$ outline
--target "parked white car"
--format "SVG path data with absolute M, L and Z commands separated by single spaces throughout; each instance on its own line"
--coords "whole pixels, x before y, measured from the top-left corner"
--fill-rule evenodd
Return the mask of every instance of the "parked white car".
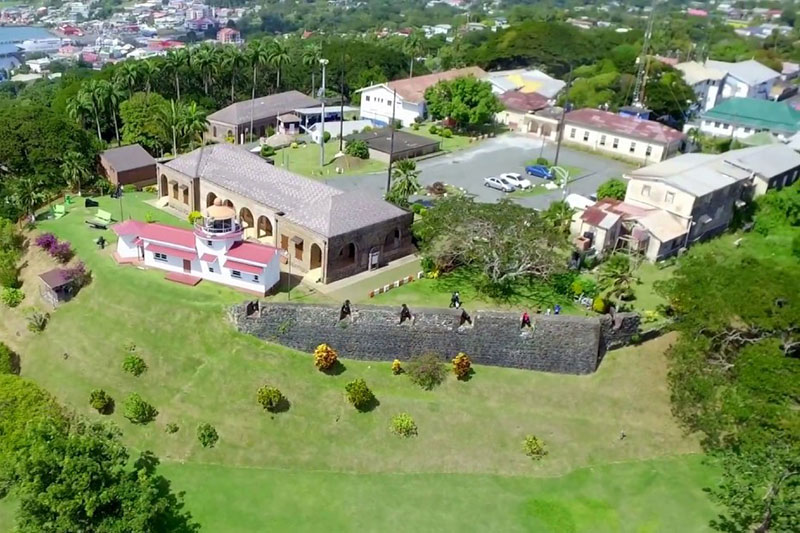
M 527 189 L 532 187 L 532 182 L 518 173 L 509 172 L 511 173 L 506 173 L 500 174 L 500 178 L 505 180 L 510 183 L 514 186 L 520 189 Z
M 491 176 L 484 179 L 484 185 L 488 187 L 508 193 L 516 190 L 516 187 L 508 181 L 503 178 L 499 177 L 495 177 Z

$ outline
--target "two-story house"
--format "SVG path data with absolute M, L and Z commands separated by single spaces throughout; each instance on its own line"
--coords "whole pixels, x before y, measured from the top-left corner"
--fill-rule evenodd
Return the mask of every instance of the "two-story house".
M 427 115 L 425 100 L 425 91 L 440 81 L 446 81 L 466 76 L 485 77 L 486 73 L 478 67 L 469 67 L 372 85 L 358 90 L 360 94 L 360 119 L 370 120 L 377 125 L 382 126 L 389 125 L 392 120 L 400 121 L 404 127 L 410 125 L 417 119 L 424 119 Z
M 700 104 L 701 110 L 709 110 L 726 99 L 738 97 L 742 98 L 769 99 L 773 86 L 780 78 L 781 74 L 754 60 L 750 60 L 738 62 L 729 62 L 708 60 L 703 63 L 693 61 L 676 64 L 675 68 L 683 72 L 685 81 L 693 88 Z

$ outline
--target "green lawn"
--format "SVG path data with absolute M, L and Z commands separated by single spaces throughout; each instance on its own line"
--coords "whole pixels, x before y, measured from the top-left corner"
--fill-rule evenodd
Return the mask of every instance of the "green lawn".
M 470 382 L 460 382 L 450 377 L 435 391 L 422 391 L 403 376 L 392 376 L 389 364 L 344 360 L 345 371 L 336 377 L 315 371 L 311 356 L 236 333 L 225 320 L 225 307 L 246 297 L 232 290 L 205 282 L 192 288 L 164 281 L 162 272 L 116 266 L 107 250 L 100 252 L 91 240 L 99 234 L 82 222 L 88 210 L 73 208 L 62 220 L 41 222 L 40 227 L 70 241 L 93 272 L 93 281 L 76 299 L 55 311 L 46 331 L 38 335 L 27 332 L 17 316 L 23 309 L 7 310 L 0 336 L 22 355 L 22 375 L 34 380 L 83 416 L 100 418 L 87 404 L 90 390 L 104 387 L 120 405 L 127 395 L 136 391 L 160 410 L 154 424 L 133 426 L 118 411 L 108 417 L 122 428 L 125 440 L 134 450 L 153 450 L 164 462 L 164 471 L 187 496 L 188 507 L 209 531 L 291 530 L 296 531 L 474 530 L 519 531 L 702 531 L 715 510 L 700 490 L 715 480 L 715 470 L 700 468 L 697 439 L 684 434 L 671 417 L 664 352 L 670 336 L 607 354 L 598 372 L 589 376 L 570 376 L 479 366 Z M 381 404 L 370 413 L 357 413 L 343 398 L 344 383 L 363 376 Z M 256 389 L 265 383 L 280 387 L 292 405 L 287 412 L 270 416 L 255 403 Z M 150 368 L 138 379 L 122 372 L 123 345 L 133 341 Z M 419 426 L 419 436 L 404 441 L 388 432 L 392 415 L 408 411 Z M 157 220 L 179 222 L 141 202 L 145 195 L 132 193 L 123 199 L 125 213 L 141 219 L 149 210 Z M 521 443 L 527 433 L 542 437 L 551 453 L 536 464 L 522 454 Z M 221 436 L 216 449 L 203 449 L 195 438 L 195 429 L 201 422 L 212 422 Z M 450 293 L 436 293 L 415 304 L 446 305 Z M 0 504 L 0 530 L 7 530 L 8 506 L 14 503 Z M 468 309 L 479 307 L 472 294 L 461 292 Z M 180 426 L 178 433 L 166 434 L 163 427 L 172 421 Z M 292 298 L 317 299 L 316 295 L 293 290 Z M 101 207 L 113 208 L 113 201 L 103 198 Z M 628 436 L 623 442 L 617 437 L 622 429 Z
M 288 147 L 277 151 L 273 157 L 276 166 L 287 169 L 295 173 L 314 178 L 323 179 L 334 178 L 344 175 L 359 174 L 375 172 L 386 170 L 388 164 L 374 159 L 362 160 L 348 156 L 336 161 L 334 157 L 339 152 L 339 139 L 331 139 L 325 146 L 325 165 L 320 167 L 320 145 L 313 143 L 301 144 L 296 148 Z M 343 169 L 341 174 L 336 172 L 337 167 Z
M 413 127 L 409 127 L 403 128 L 403 131 L 437 140 L 441 142 L 441 150 L 449 152 L 460 150 L 475 144 L 475 142 L 470 142 L 470 136 L 458 134 L 454 132 L 451 138 L 445 138 L 438 134 L 432 134 L 429 130 L 431 123 L 423 123 L 418 130 L 414 130 Z
M 530 189 L 522 190 L 517 190 L 509 194 L 508 196 L 513 198 L 517 198 L 535 196 L 558 190 L 559 189 L 548 189 L 543 185 L 533 185 Z

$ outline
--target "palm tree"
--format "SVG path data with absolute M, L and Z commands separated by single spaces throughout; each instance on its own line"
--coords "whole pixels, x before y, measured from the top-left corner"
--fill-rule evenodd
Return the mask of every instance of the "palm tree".
M 204 110 L 198 108 L 196 103 L 192 102 L 187 106 L 183 107 L 180 119 L 181 130 L 184 136 L 188 137 L 191 149 L 194 149 L 194 144 L 199 139 L 202 145 L 204 135 L 207 130 L 209 124 L 206 118 L 207 114 Z
M 417 57 L 424 53 L 425 37 L 421 30 L 415 30 L 408 36 L 403 44 L 403 48 L 406 54 L 410 55 L 410 62 L 409 77 L 413 77 L 413 66 Z
M 263 67 L 269 62 L 270 58 L 269 50 L 265 42 L 260 40 L 250 41 L 247 53 L 249 62 L 253 69 L 253 80 L 252 89 L 251 108 L 250 127 L 249 132 L 252 139 L 253 132 L 253 125 L 254 119 L 253 115 L 254 101 L 256 97 L 257 77 L 258 69 Z
M 230 45 L 225 47 L 223 51 L 222 64 L 223 68 L 230 72 L 231 80 L 231 102 L 235 102 L 235 88 L 237 77 L 239 76 L 240 70 L 243 70 L 247 65 L 247 59 L 237 46 L 233 45 Z
M 624 299 L 629 299 L 632 295 L 632 286 L 638 282 L 638 278 L 633 274 L 631 262 L 629 256 L 618 253 L 615 253 L 599 267 L 598 284 L 603 291 L 609 296 Z
M 89 112 L 94 119 L 95 122 L 98 139 L 102 141 L 102 137 L 100 123 L 100 115 L 103 109 L 103 97 L 104 91 L 103 86 L 100 80 L 90 80 L 81 87 L 75 97 L 76 102 L 71 104 L 70 111 L 77 114 L 81 109 L 85 112 Z
M 304 49 L 301 60 L 304 65 L 311 68 L 312 83 L 311 86 L 311 96 L 315 96 L 315 77 L 316 69 L 319 64 L 319 59 L 321 58 L 322 48 L 319 43 L 311 43 Z
M 69 151 L 64 154 L 64 159 L 61 165 L 62 176 L 72 191 L 76 190 L 79 195 L 81 194 L 81 185 L 92 175 L 86 159 L 83 154 L 73 151 Z
M 138 73 L 144 83 L 147 97 L 149 99 L 152 83 L 158 75 L 158 68 L 153 60 L 142 60 L 139 65 Z
M 26 176 L 12 181 L 12 200 L 16 207 L 21 210 L 27 215 L 32 215 L 39 203 L 45 200 L 44 185 L 41 178 L 34 176 Z
M 177 100 L 181 100 L 180 83 L 180 78 L 179 74 L 181 67 L 188 64 L 189 58 L 189 51 L 185 48 L 181 48 L 169 51 L 164 61 L 164 65 L 167 71 L 173 73 Z
M 132 60 L 127 60 L 121 64 L 115 73 L 115 79 L 123 85 L 127 86 L 128 90 L 131 95 L 134 93 L 135 87 L 139 79 L 139 64 Z
M 391 188 L 387 195 L 387 200 L 401 207 L 407 207 L 409 197 L 419 192 L 421 188 L 418 177 L 420 173 L 416 168 L 416 162 L 410 159 L 403 159 L 396 163 L 392 173 L 392 181 Z
M 158 110 L 158 121 L 163 130 L 164 136 L 172 141 L 172 153 L 173 157 L 177 156 L 179 147 L 178 142 L 181 135 L 181 128 L 184 104 L 171 100 Z
M 216 49 L 210 46 L 203 45 L 193 56 L 192 59 L 193 64 L 199 69 L 203 83 L 204 90 L 204 94 L 208 95 L 209 84 L 213 75 L 217 69 Z
M 84 98 L 79 98 L 78 95 L 67 102 L 66 110 L 68 115 L 82 127 L 84 127 L 88 116 L 89 118 L 91 114 L 91 107 L 89 102 Z
M 121 145 L 117 115 L 119 104 L 125 99 L 126 94 L 118 82 L 112 82 L 101 80 L 98 83 L 98 89 L 100 92 L 100 99 L 103 109 L 108 109 L 111 114 L 111 118 L 114 125 L 116 141 L 118 146 Z
M 560 234 L 565 236 L 569 234 L 569 229 L 573 213 L 573 209 L 564 201 L 558 201 L 551 203 L 547 210 L 542 213 L 542 217 L 549 226 L 556 230 Z
M 276 88 L 280 88 L 281 71 L 282 67 L 290 62 L 291 60 L 286 44 L 281 40 L 276 38 L 269 45 L 269 58 L 268 60 L 270 65 L 276 68 L 277 74 Z

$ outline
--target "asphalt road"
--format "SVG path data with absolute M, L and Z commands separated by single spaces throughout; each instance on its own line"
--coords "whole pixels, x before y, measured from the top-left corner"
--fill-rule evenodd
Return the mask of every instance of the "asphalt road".
M 418 162 L 417 167 L 420 171 L 420 182 L 424 186 L 440 181 L 466 190 L 482 202 L 495 202 L 504 197 L 505 193 L 484 187 L 483 181 L 485 177 L 507 172 L 524 173 L 524 163 L 541 155 L 552 162 L 555 155 L 555 144 L 547 143 L 543 148 L 541 140 L 519 135 L 509 134 L 486 140 L 475 147 Z M 581 172 L 571 177 L 568 191 L 587 196 L 596 192 L 598 185 L 613 177 L 617 177 L 632 167 L 622 162 L 580 151 L 569 149 L 562 145 L 558 164 L 580 168 Z M 338 177 L 327 182 L 331 185 L 344 190 L 367 190 L 379 195 L 384 195 L 386 184 L 386 173 Z M 557 190 L 535 196 L 514 198 L 521 204 L 531 208 L 544 209 L 552 202 L 562 198 L 562 190 Z M 531 178 L 533 182 L 546 183 L 543 179 Z

